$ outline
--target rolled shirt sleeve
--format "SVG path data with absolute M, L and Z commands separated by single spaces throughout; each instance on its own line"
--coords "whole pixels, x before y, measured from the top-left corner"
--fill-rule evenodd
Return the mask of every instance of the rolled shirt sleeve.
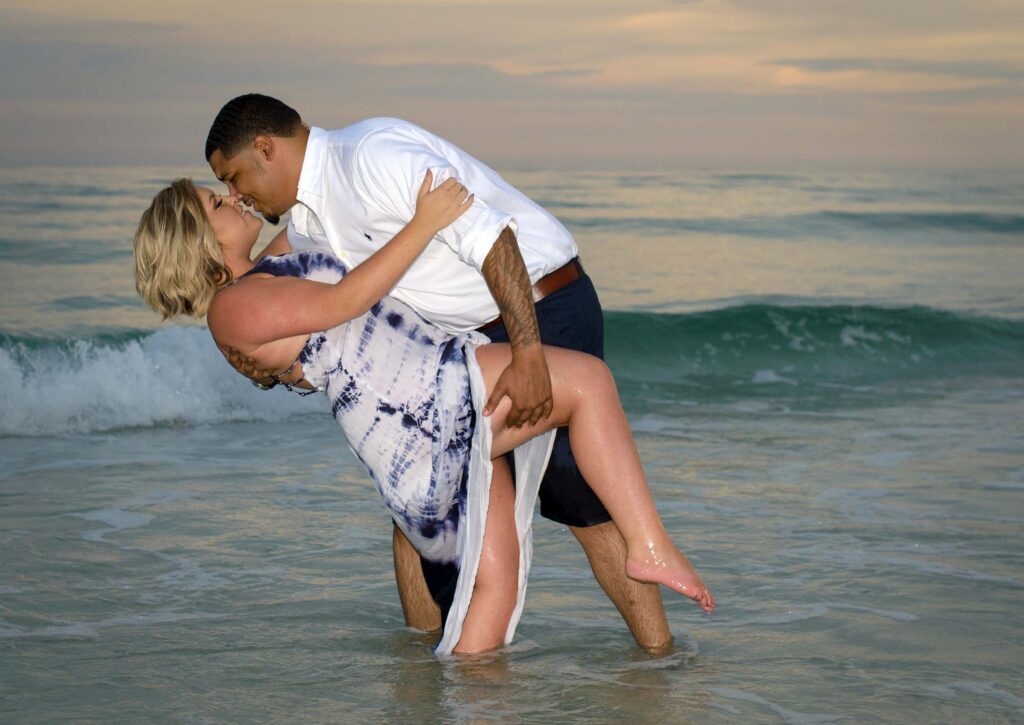
M 428 169 L 433 171 L 433 188 L 452 177 L 463 180 L 463 176 L 446 158 L 416 139 L 405 137 L 399 130 L 386 129 L 368 135 L 359 146 L 354 159 L 357 185 L 368 203 L 404 224 L 413 218 L 418 192 Z M 471 208 L 435 237 L 451 248 L 461 261 L 481 271 L 485 259 L 499 235 L 507 227 L 517 232 L 516 222 L 512 214 L 491 207 L 476 196 Z M 467 185 L 470 194 L 474 190 Z

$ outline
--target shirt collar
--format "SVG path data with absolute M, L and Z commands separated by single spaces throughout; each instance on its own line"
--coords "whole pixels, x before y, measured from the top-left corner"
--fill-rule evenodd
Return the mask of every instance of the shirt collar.
M 311 126 L 307 141 L 305 154 L 300 174 L 297 197 L 299 201 L 304 201 L 304 197 L 314 196 L 318 199 L 323 197 L 323 173 L 328 154 L 328 132 L 322 128 Z

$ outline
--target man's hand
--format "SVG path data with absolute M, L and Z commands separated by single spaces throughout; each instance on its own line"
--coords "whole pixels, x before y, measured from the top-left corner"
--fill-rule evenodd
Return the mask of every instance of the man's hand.
M 513 354 L 512 361 L 499 377 L 489 397 L 483 413 L 486 417 L 491 415 L 504 396 L 510 399 L 512 406 L 505 422 L 506 427 L 518 428 L 526 424 L 534 425 L 540 420 L 548 417 L 552 410 L 552 394 L 550 376 L 541 344 L 537 343 L 524 348 Z

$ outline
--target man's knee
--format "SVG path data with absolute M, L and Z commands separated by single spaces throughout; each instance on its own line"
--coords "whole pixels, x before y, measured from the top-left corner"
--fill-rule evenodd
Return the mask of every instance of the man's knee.
M 605 560 L 613 558 L 624 565 L 627 550 L 625 542 L 616 525 L 612 521 L 608 521 L 590 526 L 569 526 L 571 531 L 589 556 L 593 552 Z

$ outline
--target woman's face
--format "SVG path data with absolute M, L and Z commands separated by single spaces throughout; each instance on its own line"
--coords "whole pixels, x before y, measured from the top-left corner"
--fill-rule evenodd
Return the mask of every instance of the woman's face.
M 216 237 L 222 248 L 248 252 L 255 243 L 264 221 L 243 208 L 239 201 L 229 196 L 219 195 L 204 187 L 196 187 L 199 198 Z

